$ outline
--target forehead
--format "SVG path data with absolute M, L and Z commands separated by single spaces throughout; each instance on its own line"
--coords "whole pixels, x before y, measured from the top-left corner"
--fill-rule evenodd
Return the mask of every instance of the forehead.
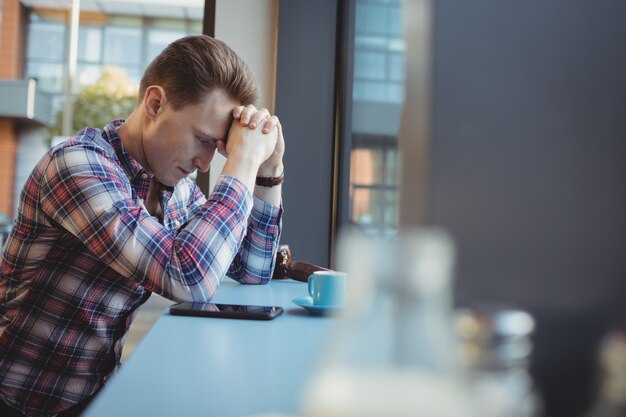
M 221 90 L 214 90 L 203 97 L 198 103 L 187 106 L 183 110 L 192 118 L 191 122 L 195 129 L 202 133 L 215 138 L 221 138 L 225 137 L 232 122 L 232 110 L 240 104 Z

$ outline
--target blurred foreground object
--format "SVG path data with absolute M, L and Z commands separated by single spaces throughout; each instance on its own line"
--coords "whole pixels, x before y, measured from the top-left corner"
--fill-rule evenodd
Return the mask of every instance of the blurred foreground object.
M 527 312 L 498 305 L 483 304 L 459 309 L 456 316 L 457 331 L 460 338 L 460 350 L 462 362 L 466 368 L 472 396 L 480 411 L 481 417 L 537 417 L 541 415 L 541 401 L 535 389 L 528 368 L 532 350 L 532 344 L 530 337 L 534 329 L 534 320 Z
M 586 417 L 626 417 L 626 330 L 622 328 L 613 330 L 606 335 L 601 344 L 598 357 L 600 376 L 597 398 Z
M 388 242 L 352 233 L 343 236 L 339 243 L 339 268 L 350 275 L 347 306 L 339 318 L 326 350 L 321 353 L 321 358 L 304 399 L 304 414 L 310 417 L 378 417 L 382 416 L 407 417 L 463 417 L 478 416 L 473 411 L 472 400 L 462 372 L 454 329 L 451 290 L 454 249 L 450 237 L 441 229 L 425 228 L 412 232 L 403 233 Z

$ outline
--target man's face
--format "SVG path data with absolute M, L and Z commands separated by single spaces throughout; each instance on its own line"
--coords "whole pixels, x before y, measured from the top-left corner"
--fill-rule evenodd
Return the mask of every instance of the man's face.
M 174 186 L 182 179 L 198 168 L 202 173 L 207 171 L 215 153 L 217 139 L 226 139 L 232 120 L 232 109 L 239 104 L 220 90 L 215 90 L 207 95 L 199 103 L 186 106 L 174 112 L 169 104 L 161 107 L 152 125 L 144 132 L 143 143 L 143 149 L 148 169 L 154 174 L 159 181 L 168 186 Z

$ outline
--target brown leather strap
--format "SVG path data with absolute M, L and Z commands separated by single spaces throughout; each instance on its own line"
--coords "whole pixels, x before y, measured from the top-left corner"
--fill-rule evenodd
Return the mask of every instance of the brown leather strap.
M 329 270 L 327 269 L 313 264 L 297 261 L 293 261 L 292 255 L 288 245 L 281 245 L 277 253 L 275 270 L 272 279 L 285 279 L 289 278 L 303 282 L 308 282 L 308 278 L 314 271 Z
M 284 181 L 284 172 L 278 177 L 262 177 L 258 176 L 257 175 L 255 184 L 261 186 L 266 187 L 271 187 L 279 185 L 283 183 Z

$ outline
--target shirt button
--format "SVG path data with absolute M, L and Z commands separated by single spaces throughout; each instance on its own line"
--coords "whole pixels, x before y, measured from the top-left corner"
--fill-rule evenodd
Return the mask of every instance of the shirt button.
M 149 177 L 148 176 L 146 173 L 142 173 L 144 174 L 141 174 L 141 177 L 144 181 L 145 180 Z
M 179 227 L 181 223 L 180 222 L 179 220 L 175 220 L 174 223 L 176 227 Z

